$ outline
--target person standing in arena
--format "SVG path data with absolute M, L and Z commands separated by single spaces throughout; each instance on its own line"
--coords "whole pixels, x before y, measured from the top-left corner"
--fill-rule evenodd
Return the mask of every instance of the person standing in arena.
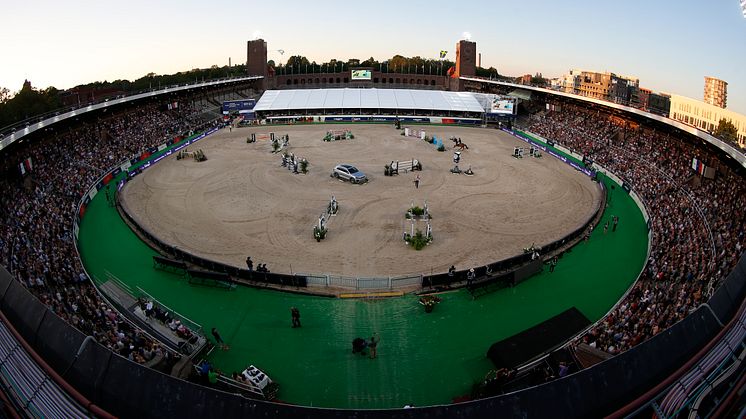
M 370 340 L 368 344 L 368 346 L 370 350 L 370 358 L 374 360 L 377 356 L 377 344 L 380 342 L 380 338 L 377 333 L 374 333 Z
M 216 344 L 220 349 L 224 350 L 228 350 L 229 348 L 225 343 L 220 335 L 218 331 L 214 326 L 211 330 L 211 334 L 212 334 L 216 342 Z
M 291 307 L 291 313 L 292 327 L 294 328 L 301 327 L 300 318 L 300 314 L 299 309 L 295 307 Z

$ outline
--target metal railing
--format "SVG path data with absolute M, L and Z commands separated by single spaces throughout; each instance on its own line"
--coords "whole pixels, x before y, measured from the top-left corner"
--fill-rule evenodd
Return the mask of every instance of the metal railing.
M 155 298 L 140 287 L 136 286 L 137 291 L 135 294 L 135 298 L 144 298 L 151 301 L 156 305 L 168 312 L 171 317 L 178 320 L 193 332 L 204 336 L 202 325 L 195 322 L 164 304 Z
M 412 288 L 421 286 L 423 275 L 413 275 L 393 277 L 350 277 L 326 274 L 308 273 L 296 273 L 297 276 L 304 276 L 307 280 L 307 286 L 312 287 L 337 288 L 360 290 L 391 290 Z

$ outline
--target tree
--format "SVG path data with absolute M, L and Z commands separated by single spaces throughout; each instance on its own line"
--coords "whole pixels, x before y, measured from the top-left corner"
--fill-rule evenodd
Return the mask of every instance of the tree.
M 365 67 L 379 67 L 380 63 L 373 57 L 371 57 L 360 63 L 359 64 L 360 66 Z
M 296 74 L 300 72 L 305 70 L 306 66 L 310 64 L 308 59 L 305 56 L 296 55 L 288 58 L 286 65 L 288 67 Z
M 500 76 L 496 68 L 492 67 L 488 68 L 477 67 L 476 70 L 476 74 L 478 77 L 495 78 L 499 78 Z
M 529 82 L 533 85 L 540 86 L 544 86 L 548 83 L 547 82 L 545 78 L 544 79 L 541 73 L 536 73 L 535 75 L 531 77 L 531 81 Z
M 9 93 L 2 93 L 2 95 L 8 97 L 0 100 L 0 127 L 6 126 L 30 117 L 58 109 L 62 106 L 59 96 L 59 92 L 56 88 L 51 87 L 41 90 L 32 87 L 30 82 L 26 80 L 21 89 L 16 95 L 11 98 Z M 3 92 L 8 91 L 8 89 L 3 89 Z
M 4 87 L 3 87 L 1 88 L 0 89 L 0 104 L 4 104 L 12 98 L 10 90 Z
M 733 123 L 729 120 L 722 118 L 719 122 L 717 127 L 714 132 L 713 135 L 721 139 L 726 141 L 735 142 L 737 138 L 737 130 Z
M 404 57 L 400 55 L 396 55 L 390 59 L 388 66 L 391 72 L 403 73 L 408 63 L 408 58 Z

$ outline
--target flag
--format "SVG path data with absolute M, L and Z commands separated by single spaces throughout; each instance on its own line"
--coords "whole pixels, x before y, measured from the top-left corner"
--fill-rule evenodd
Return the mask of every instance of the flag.
M 439 58 L 441 59 L 445 59 L 446 55 L 447 55 L 447 51 L 445 50 L 441 50 L 439 54 Z
M 22 176 L 29 172 L 33 169 L 32 160 L 31 158 L 28 158 L 24 160 L 19 164 L 20 171 Z

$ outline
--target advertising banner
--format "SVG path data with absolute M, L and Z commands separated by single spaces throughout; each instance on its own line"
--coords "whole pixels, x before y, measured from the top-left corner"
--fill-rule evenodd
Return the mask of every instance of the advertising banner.
M 372 72 L 369 70 L 351 70 L 351 80 L 353 81 L 366 80 L 371 80 L 372 78 Z
M 491 103 L 491 107 L 489 113 L 496 114 L 515 115 L 515 101 L 508 99 L 494 98 Z

